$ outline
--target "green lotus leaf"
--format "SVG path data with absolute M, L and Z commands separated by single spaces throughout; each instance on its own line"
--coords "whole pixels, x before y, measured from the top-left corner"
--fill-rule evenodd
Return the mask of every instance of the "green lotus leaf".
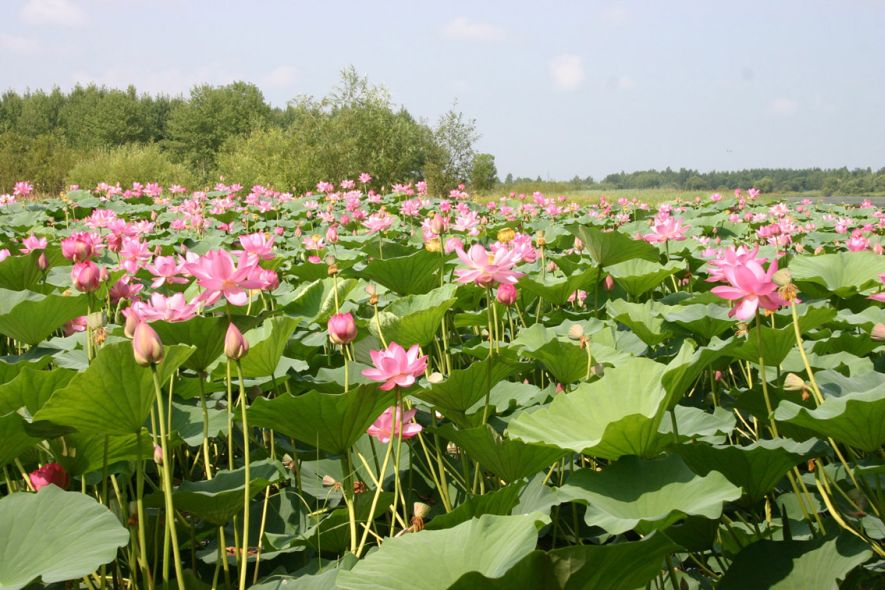
M 664 265 L 644 259 L 633 259 L 607 267 L 607 271 L 616 282 L 620 286 L 632 297 L 639 297 L 658 286 L 672 275 L 682 269 L 683 265 L 676 261 L 672 261 Z
M 0 288 L 0 333 L 30 345 L 36 345 L 48 337 L 67 322 L 75 318 L 86 314 L 88 305 L 86 296 L 82 294 L 71 296 L 52 294 L 45 295 L 29 291 L 12 291 Z
M 564 335 L 560 335 L 556 331 L 541 324 L 535 324 L 522 330 L 510 345 L 524 356 L 540 361 L 545 367 L 560 383 L 566 384 L 574 382 L 586 377 L 588 370 L 589 359 L 587 351 L 583 350 L 576 342 L 571 341 Z
M 809 409 L 789 401 L 782 401 L 777 407 L 774 413 L 774 420 L 798 426 L 812 432 L 821 437 L 831 437 L 835 440 L 863 450 L 872 452 L 878 450 L 885 442 L 885 385 L 867 391 L 845 394 L 838 397 L 832 396 L 826 397 L 821 405 L 814 409 Z
M 369 324 L 369 331 L 380 339 L 378 323 L 386 342 L 396 342 L 405 347 L 415 344 L 426 345 L 432 341 L 438 330 L 445 314 L 457 299 L 455 294 L 456 286 L 449 284 L 420 295 L 410 295 L 396 300 L 379 313 L 378 322 L 373 320 Z
M 248 331 L 244 335 L 250 346 L 248 353 L 240 362 L 244 377 L 251 378 L 273 376 L 284 352 L 288 341 L 298 325 L 300 320 L 283 316 L 267 319 L 261 326 Z
M 797 256 L 789 264 L 789 269 L 795 282 L 799 285 L 801 291 L 804 285 L 819 285 L 828 291 L 842 298 L 846 298 L 880 284 L 879 275 L 885 272 L 885 259 L 880 255 L 867 251 L 861 252 L 839 252 L 814 256 Z
M 589 469 L 579 470 L 569 477 L 561 491 L 574 499 L 588 502 L 584 520 L 590 526 L 598 526 L 612 534 L 620 534 L 634 529 L 641 534 L 668 527 L 686 516 L 693 515 L 716 519 L 721 516 L 724 503 L 738 499 L 741 495 L 741 490 L 720 473 L 713 470 L 705 476 L 696 475 L 676 454 L 656 459 L 641 459 L 637 457 L 624 457 L 599 472 Z
M 13 380 L 0 386 L 0 415 L 16 411 L 23 406 L 32 415 L 38 411 L 56 390 L 62 388 L 73 378 L 76 372 L 65 369 L 56 369 L 49 371 L 36 369 L 26 365 L 22 370 Z
M 425 294 L 440 285 L 439 271 L 443 266 L 445 257 L 438 253 L 432 253 L 425 250 L 420 250 L 412 254 L 395 258 L 375 259 L 371 261 L 358 271 L 351 271 L 350 275 L 367 280 L 376 282 L 401 295 Z
M 563 456 L 565 452 L 561 450 L 502 438 L 488 425 L 458 430 L 451 424 L 447 424 L 437 430 L 442 437 L 455 443 L 482 467 L 491 471 L 506 482 L 511 482 L 534 474 L 543 469 L 547 468 Z
M 414 590 L 416 583 L 415 564 L 421 564 L 420 584 L 424 590 L 443 590 L 448 588 L 462 576 L 470 572 L 477 572 L 488 577 L 499 577 L 536 547 L 539 523 L 535 515 L 509 516 L 485 515 L 448 529 L 422 532 L 418 534 L 387 540 L 381 548 L 356 564 L 352 570 L 340 572 L 336 581 L 340 589 L 347 590 L 386 588 L 392 590 Z
M 223 470 L 216 472 L 211 480 L 193 481 L 183 481 L 180 486 L 173 491 L 173 501 L 177 509 L 191 513 L 213 524 L 222 525 L 226 523 L 244 507 L 245 484 L 245 467 L 233 470 Z M 250 498 L 262 492 L 267 486 L 285 479 L 285 470 L 282 464 L 276 461 L 266 460 L 250 463 Z
M 728 308 L 722 305 L 714 304 L 693 304 L 693 305 L 661 307 L 660 315 L 666 321 L 684 328 L 708 340 L 734 328 L 735 324 L 734 320 L 728 317 Z
M 697 443 L 680 445 L 674 449 L 694 472 L 704 476 L 714 470 L 723 474 L 732 483 L 739 486 L 754 500 L 759 500 L 769 491 L 795 466 L 807 459 L 818 441 L 812 440 L 801 443 L 787 439 L 760 440 L 748 446 L 712 445 Z
M 482 400 L 489 391 L 489 387 L 494 387 L 515 371 L 514 365 L 497 356 L 491 359 L 475 362 L 465 369 L 454 370 L 442 382 L 433 384 L 427 389 L 416 392 L 412 395 L 444 410 L 454 410 L 458 412 L 465 412 Z
M 118 549 L 129 542 L 129 533 L 112 513 L 89 496 L 76 492 L 66 492 L 52 484 L 43 488 L 37 493 L 16 493 L 0 499 L 0 575 L 0 586 L 6 590 L 18 590 L 38 579 L 47 584 L 82 578 L 114 559 Z
M 327 278 L 310 283 L 301 287 L 292 293 L 279 298 L 278 303 L 289 316 L 306 320 L 307 324 L 314 323 L 325 324 L 335 312 L 336 290 L 339 304 L 343 303 L 345 298 L 357 286 L 357 280 L 327 277 Z
M 838 590 L 840 581 L 845 579 L 849 572 L 869 559 L 872 553 L 868 545 L 855 537 L 846 534 L 833 538 L 822 538 L 806 541 L 780 541 L 762 540 L 745 547 L 737 556 L 720 581 L 719 588 L 723 590 L 743 590 L 749 588 L 764 588 L 772 590 L 789 590 L 801 588 L 813 588 L 823 590 Z
M 395 393 L 379 391 L 375 384 L 361 386 L 344 394 L 326 394 L 313 391 L 297 396 L 285 394 L 270 400 L 263 398 L 257 398 L 248 411 L 250 424 L 259 427 L 267 428 L 334 454 L 342 454 L 359 439 L 379 415 L 395 402 Z
M 625 325 L 643 341 L 650 346 L 655 346 L 670 338 L 672 334 L 666 329 L 665 324 L 656 308 L 661 306 L 650 300 L 644 303 L 631 303 L 621 299 L 609 300 L 606 305 L 609 315 L 615 320 Z
M 661 254 L 658 249 L 645 241 L 635 240 L 617 231 L 604 231 L 594 227 L 578 225 L 566 226 L 567 230 L 582 241 L 585 249 L 600 267 L 606 267 L 630 260 L 641 259 L 653 262 L 659 262 Z
M 509 438 L 527 443 L 545 445 L 613 460 L 624 455 L 654 454 L 657 450 L 658 427 L 667 408 L 667 394 L 660 381 L 667 367 L 646 358 L 634 358 L 617 367 L 606 371 L 604 377 L 592 383 L 581 384 L 572 392 L 557 395 L 551 404 L 534 411 L 524 411 L 509 423 L 508 430 Z
M 528 275 L 520 279 L 519 287 L 528 293 L 541 298 L 546 302 L 555 305 L 564 305 L 568 299 L 577 289 L 589 289 L 599 277 L 598 269 L 592 267 L 575 272 L 570 272 L 568 276 L 555 278 L 549 276 L 543 279 L 539 277 L 537 280 Z
M 110 435 L 135 434 L 145 424 L 155 400 L 154 384 L 151 369 L 136 364 L 130 341 L 124 341 L 102 347 L 90 367 L 75 376 L 64 388 L 57 390 L 34 416 L 34 421 L 45 420 L 57 424 L 72 427 L 83 433 Z M 156 367 L 161 384 L 165 384 L 195 349 L 185 346 L 175 345 L 165 347 L 165 359 Z

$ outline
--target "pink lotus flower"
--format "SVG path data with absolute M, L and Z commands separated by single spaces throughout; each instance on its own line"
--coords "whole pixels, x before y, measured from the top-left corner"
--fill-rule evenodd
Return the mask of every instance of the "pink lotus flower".
M 881 302 L 885 302 L 885 291 L 883 291 L 872 295 L 868 297 L 869 299 Z M 880 282 L 885 283 L 885 274 L 879 274 Z
M 77 290 L 83 292 L 91 292 L 97 290 L 103 278 L 103 271 L 95 263 L 90 260 L 78 262 L 73 266 L 71 273 L 72 283 Z
M 510 306 L 514 304 L 519 296 L 516 287 L 510 283 L 505 283 L 498 286 L 496 296 L 497 301 L 503 305 Z
M 67 488 L 69 484 L 69 476 L 65 469 L 58 463 L 49 463 L 29 473 L 29 479 L 33 488 L 37 491 L 46 486 L 53 484 L 63 489 Z
M 30 182 L 26 181 L 20 181 L 15 183 L 13 191 L 13 195 L 18 196 L 27 196 L 33 191 L 33 187 Z
M 266 281 L 259 279 L 255 274 L 260 270 L 254 264 L 250 264 L 245 253 L 241 254 L 236 264 L 232 256 L 225 250 L 213 250 L 201 257 L 196 262 L 188 263 L 184 266 L 190 274 L 196 278 L 199 285 L 206 290 L 197 298 L 209 306 L 223 297 L 231 304 L 237 306 L 242 306 L 248 303 L 249 297 L 245 290 L 254 289 L 260 289 L 268 285 Z
M 77 232 L 66 238 L 61 241 L 61 245 L 62 253 L 64 257 L 75 262 L 81 262 L 98 254 L 104 248 L 100 237 L 97 233 L 81 232 Z
M 249 261 L 256 264 L 258 260 L 269 260 L 274 258 L 273 245 L 275 238 L 260 232 L 257 232 L 252 234 L 240 236 L 239 241 L 243 249 L 249 256 Z
M 519 260 L 518 256 L 514 251 L 501 248 L 492 253 L 479 244 L 474 244 L 466 253 L 460 248 L 456 249 L 457 257 L 469 268 L 459 268 L 455 270 L 458 282 L 465 283 L 473 282 L 480 286 L 487 287 L 495 283 L 501 284 L 506 283 L 516 284 L 523 273 L 511 270 Z
M 139 322 L 133 332 L 132 343 L 134 357 L 137 364 L 143 367 L 159 364 L 164 359 L 165 351 L 161 339 L 154 329 L 145 322 Z
M 762 265 L 762 261 L 754 258 L 741 263 L 722 267 L 721 272 L 723 279 L 730 284 L 712 288 L 712 292 L 727 300 L 738 301 L 737 305 L 730 310 L 729 315 L 743 321 L 749 320 L 756 314 L 758 307 L 774 311 L 787 304 L 777 292 L 778 286 L 774 283 L 772 278 L 778 267 L 776 259 L 771 262 L 766 272 Z
M 422 425 L 412 422 L 417 411 L 416 409 L 409 410 L 403 413 L 398 406 L 393 406 L 386 409 L 382 415 L 368 428 L 367 434 L 377 439 L 382 443 L 388 443 L 394 438 L 399 438 L 400 432 L 404 440 L 415 436 L 423 430 Z
M 11 254 L 9 250 L 4 248 L 5 249 L 0 249 L 0 262 L 1 262 L 10 256 Z
M 393 222 L 393 217 L 383 211 L 380 211 L 369 216 L 362 224 L 373 233 L 383 232 L 389 229 Z
M 230 323 L 225 336 L 224 345 L 224 353 L 230 360 L 241 360 L 248 352 L 249 348 L 249 344 L 241 332 L 234 323 Z
M 357 327 L 351 313 L 339 313 L 330 317 L 327 324 L 328 333 L 331 341 L 335 344 L 342 345 L 352 342 L 357 337 Z
M 651 243 L 663 243 L 669 241 L 681 241 L 686 239 L 685 233 L 689 228 L 689 226 L 683 225 L 681 220 L 670 216 L 661 212 L 655 218 L 650 233 L 643 236 L 644 240 Z
M 136 238 L 124 237 L 122 243 L 119 253 L 121 259 L 120 266 L 130 274 L 134 274 L 150 260 L 151 254 L 149 247 L 147 243 Z
M 156 289 L 165 284 L 182 284 L 187 283 L 187 279 L 179 276 L 184 266 L 173 256 L 157 256 L 151 264 L 145 265 L 145 269 L 155 277 L 151 284 L 151 288 Z
M 32 234 L 31 235 L 23 239 L 22 244 L 24 247 L 20 249 L 20 253 L 27 254 L 37 250 L 44 250 L 48 247 L 48 242 L 46 238 L 38 238 Z
M 392 341 L 386 350 L 373 350 L 369 352 L 375 368 L 363 369 L 362 375 L 375 381 L 384 382 L 379 388 L 384 391 L 390 390 L 397 386 L 404 388 L 409 387 L 416 382 L 416 377 L 420 375 L 425 371 L 427 364 L 427 356 L 420 356 L 419 345 L 414 345 L 406 352 L 402 346 Z
M 143 321 L 150 322 L 159 320 L 173 322 L 185 321 L 194 317 L 197 310 L 197 304 L 187 302 L 183 293 L 177 293 L 168 297 L 160 293 L 152 293 L 149 302 L 137 302 L 123 312 L 128 318 L 128 314 L 134 314 Z

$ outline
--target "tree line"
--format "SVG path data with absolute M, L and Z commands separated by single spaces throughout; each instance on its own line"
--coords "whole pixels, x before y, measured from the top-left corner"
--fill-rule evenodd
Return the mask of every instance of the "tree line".
M 31 180 L 38 192 L 53 194 L 74 183 L 88 188 L 102 182 L 130 183 L 152 181 L 198 187 L 224 178 L 247 186 L 261 184 L 298 192 L 313 189 L 318 181 L 356 178 L 362 171 L 371 173 L 375 188 L 390 187 L 393 183 L 426 180 L 432 189 L 441 193 L 462 183 L 486 190 L 498 182 L 492 154 L 477 154 L 474 147 L 479 136 L 475 122 L 453 107 L 432 125 L 392 102 L 389 92 L 350 68 L 342 71 L 339 84 L 324 97 L 298 96 L 284 108 L 270 106 L 257 86 L 243 81 L 217 87 L 202 85 L 194 87 L 187 97 L 138 93 L 135 86 L 122 90 L 91 85 L 74 87 L 69 93 L 60 90 L 25 92 L 6 91 L 0 98 L 0 192 L 8 192 L 17 180 Z
M 885 167 L 875 170 L 868 168 L 850 169 L 843 167 L 833 169 L 811 168 L 803 169 L 769 168 L 747 169 L 735 171 L 719 171 L 701 172 L 690 169 L 648 170 L 610 174 L 598 181 L 593 178 L 576 176 L 569 181 L 545 182 L 540 178 L 514 177 L 509 173 L 505 178 L 503 187 L 536 186 L 541 187 L 545 184 L 555 186 L 555 191 L 631 189 L 674 189 L 692 191 L 704 190 L 715 191 L 754 187 L 766 193 L 792 193 L 817 192 L 825 196 L 836 195 L 865 195 L 885 193 Z

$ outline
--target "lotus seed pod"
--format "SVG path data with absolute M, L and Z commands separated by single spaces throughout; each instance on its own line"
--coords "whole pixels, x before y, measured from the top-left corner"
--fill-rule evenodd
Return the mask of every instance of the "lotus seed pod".
M 580 341 L 584 336 L 585 332 L 583 326 L 580 324 L 573 324 L 569 329 L 568 334 L 568 338 L 575 341 Z
M 777 285 L 782 287 L 787 285 L 792 282 L 792 276 L 790 271 L 786 268 L 780 268 L 772 277 L 772 281 Z
M 784 383 L 784 389 L 788 391 L 801 391 L 806 389 L 807 385 L 803 379 L 794 373 L 788 373 L 785 378 Z

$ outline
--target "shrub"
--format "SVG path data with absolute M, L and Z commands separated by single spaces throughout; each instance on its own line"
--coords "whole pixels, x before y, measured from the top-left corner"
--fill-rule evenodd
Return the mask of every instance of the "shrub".
M 117 182 L 126 187 L 134 182 L 158 182 L 162 184 L 170 184 L 174 183 L 188 185 L 193 183 L 193 176 L 186 166 L 176 163 L 155 144 L 128 144 L 114 149 L 97 151 L 82 159 L 71 169 L 66 178 L 67 184 L 78 184 L 85 188 L 91 188 L 101 182 Z

